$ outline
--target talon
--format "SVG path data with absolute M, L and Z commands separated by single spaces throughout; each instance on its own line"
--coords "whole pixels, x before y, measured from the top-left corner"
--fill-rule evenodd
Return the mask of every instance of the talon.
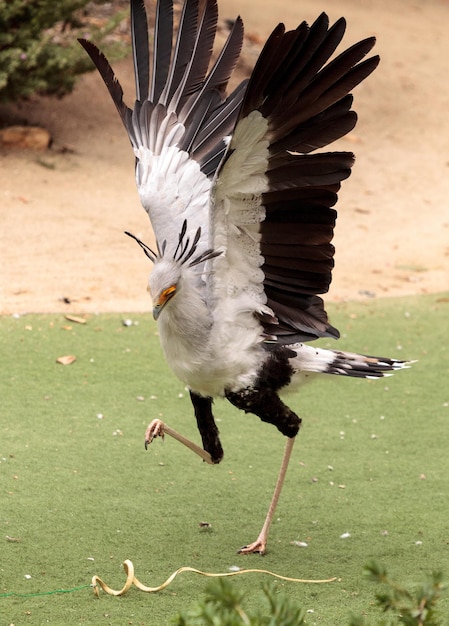
M 262 557 L 265 553 L 266 549 L 266 542 L 258 540 L 251 544 L 244 546 L 238 550 L 237 554 L 249 554 L 253 553 L 258 554 Z
M 148 450 L 148 445 L 152 442 L 154 438 L 160 436 L 163 440 L 165 435 L 164 430 L 164 423 L 159 419 L 154 419 L 149 425 L 146 430 L 145 435 L 145 449 Z

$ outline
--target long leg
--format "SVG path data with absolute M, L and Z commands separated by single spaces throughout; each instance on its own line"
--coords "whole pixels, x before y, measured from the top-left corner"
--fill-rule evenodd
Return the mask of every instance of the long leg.
M 147 449 L 148 445 L 153 441 L 153 439 L 159 436 L 163 438 L 166 433 L 187 447 L 209 464 L 215 464 L 209 453 L 201 448 L 196 444 L 173 429 L 159 419 L 154 419 L 149 425 L 146 430 L 145 437 L 145 448 Z
M 191 400 L 193 405 L 199 431 L 201 435 L 204 449 L 202 449 L 194 443 L 158 419 L 153 420 L 146 429 L 145 438 L 145 449 L 152 442 L 154 438 L 159 436 L 163 437 L 166 433 L 190 449 L 208 463 L 213 464 L 219 463 L 223 457 L 223 450 L 220 442 L 218 429 L 215 423 L 211 408 L 212 406 L 212 399 L 208 397 L 204 397 L 190 391 Z
M 273 495 L 263 527 L 256 541 L 242 548 L 238 551 L 245 554 L 255 552 L 261 554 L 265 553 L 269 530 L 282 488 L 296 435 L 299 429 L 301 422 L 300 418 L 283 403 L 275 391 L 267 388 L 253 388 L 235 392 L 230 392 L 225 395 L 233 404 L 246 412 L 254 413 L 263 421 L 271 423 L 277 427 L 284 435 L 288 437 L 280 470 Z
M 242 547 L 238 552 L 242 554 L 257 553 L 262 555 L 265 553 L 269 530 L 277 505 L 287 470 L 294 443 L 296 438 L 287 438 L 283 457 L 280 469 L 275 488 L 265 521 L 261 530 L 255 542 Z

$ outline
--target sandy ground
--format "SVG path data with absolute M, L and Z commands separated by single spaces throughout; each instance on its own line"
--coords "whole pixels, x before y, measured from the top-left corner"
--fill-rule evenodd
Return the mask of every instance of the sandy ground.
M 448 0 L 275 0 L 220 0 L 220 17 L 226 19 L 241 13 L 252 42 L 247 42 L 245 61 L 252 65 L 257 46 L 280 20 L 291 28 L 304 18 L 310 22 L 324 9 L 333 20 L 343 15 L 348 19 L 347 45 L 365 36 L 376 35 L 382 62 L 376 73 L 355 91 L 359 123 L 355 131 L 335 148 L 353 150 L 358 158 L 352 174 L 341 192 L 335 242 L 337 248 L 334 278 L 327 300 L 336 300 L 439 292 L 449 289 L 449 80 Z M 147 241 L 151 240 L 149 221 L 140 205 L 134 183 L 133 156 L 121 123 L 97 74 L 84 75 L 73 94 L 63 100 L 37 99 L 20 107 L 0 110 L 1 121 L 23 120 L 49 128 L 53 138 L 52 148 L 46 152 L 8 151 L 0 152 L 0 313 L 142 311 L 151 308 L 146 286 L 150 265 L 138 247 L 122 233 L 128 229 Z M 129 104 L 134 96 L 130 60 L 115 65 Z

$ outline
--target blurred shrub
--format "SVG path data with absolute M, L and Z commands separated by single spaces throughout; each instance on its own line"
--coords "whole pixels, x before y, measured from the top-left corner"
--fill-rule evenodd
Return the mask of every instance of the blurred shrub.
M 24 99 L 34 94 L 62 96 L 72 90 L 78 76 L 95 68 L 77 41 L 77 37 L 84 37 L 90 39 L 97 45 L 113 60 L 125 56 L 129 48 L 123 37 L 111 35 L 128 13 L 127 2 L 99 0 L 92 2 L 85 0 L 0 0 L 0 102 L 11 102 Z
M 250 612 L 245 609 L 245 593 L 226 579 L 220 579 L 206 586 L 205 597 L 197 602 L 193 608 L 175 616 L 171 622 L 175 626 L 300 626 L 317 622 L 313 618 L 309 621 L 305 610 L 293 600 L 284 594 L 279 592 L 275 584 L 263 585 L 264 601 L 258 603 L 259 609 L 255 612 Z M 365 566 L 365 574 L 378 585 L 376 600 L 383 614 L 389 613 L 391 617 L 368 622 L 379 626 L 441 626 L 449 624 L 442 616 L 441 601 L 448 587 L 441 572 L 435 573 L 424 583 L 407 587 L 389 578 L 384 565 L 373 560 Z M 369 626 L 364 617 L 351 616 L 346 624 L 350 626 Z

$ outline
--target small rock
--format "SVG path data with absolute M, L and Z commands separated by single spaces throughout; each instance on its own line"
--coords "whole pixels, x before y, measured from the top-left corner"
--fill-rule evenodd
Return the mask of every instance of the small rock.
M 10 148 L 29 149 L 43 151 L 49 147 L 51 140 L 50 133 L 45 129 L 33 126 L 11 126 L 0 130 L 0 143 L 3 147 Z

